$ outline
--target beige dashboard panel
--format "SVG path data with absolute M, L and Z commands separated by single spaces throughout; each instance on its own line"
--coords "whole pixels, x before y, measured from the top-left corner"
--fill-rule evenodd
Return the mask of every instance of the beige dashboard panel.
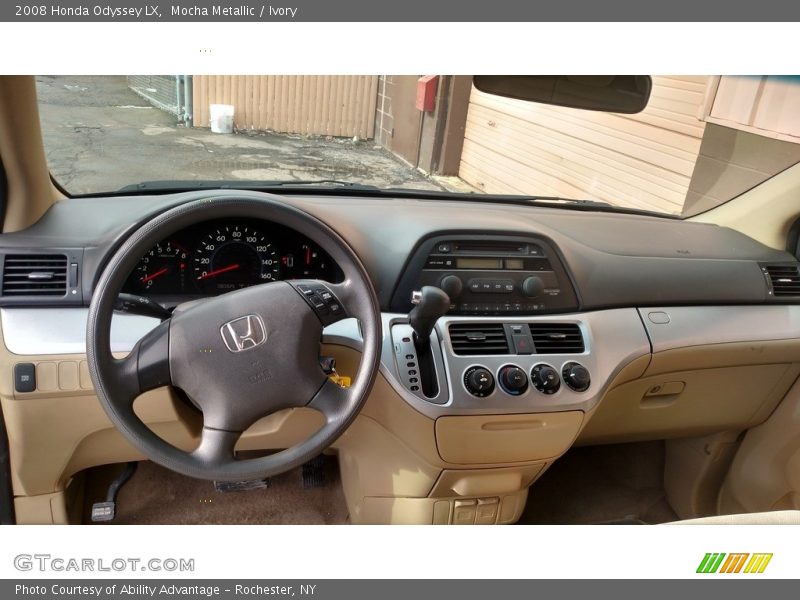
M 528 492 L 526 488 L 513 494 L 482 498 L 460 499 L 401 498 L 365 497 L 351 514 L 352 522 L 358 524 L 399 524 L 474 525 L 509 524 L 514 523 L 521 517 L 527 498 Z
M 740 445 L 741 431 L 725 431 L 705 436 L 690 438 L 667 439 L 664 474 L 664 487 L 670 506 L 681 519 L 698 518 L 717 514 L 720 488 Z
M 651 439 L 695 436 L 726 430 L 743 430 L 764 420 L 781 400 L 800 372 L 800 364 L 764 364 L 679 371 L 650 375 L 617 387 L 609 392 L 600 403 L 578 438 L 579 443 L 608 443 Z M 655 354 L 651 366 L 658 364 Z
M 69 477 L 82 468 L 106 463 L 142 459 L 142 455 L 133 449 L 113 427 L 95 396 L 85 393 L 80 396 L 46 398 L 42 397 L 19 400 L 2 397 L 3 411 L 8 428 L 12 473 L 12 484 L 16 495 L 31 495 L 46 494 L 63 489 Z M 174 399 L 170 393 L 163 389 L 150 392 L 137 399 L 136 412 L 161 435 L 167 434 L 167 439 L 178 446 L 192 448 L 196 443 L 192 430 L 180 417 Z
M 745 435 L 721 489 L 718 508 L 720 514 L 796 509 L 800 509 L 800 380 L 793 385 L 784 400 L 764 423 L 748 431 Z
M 795 363 L 800 363 L 800 339 L 784 339 L 747 342 L 733 342 L 676 348 L 654 353 L 644 375 L 648 376 L 688 370 L 694 370 L 727 367 Z
M 64 491 L 29 497 L 19 497 L 15 498 L 14 506 L 17 523 L 33 525 L 46 524 L 69 524 L 70 520 L 67 510 Z
M 435 498 L 460 497 L 476 497 L 507 494 L 514 493 L 527 488 L 543 470 L 546 463 L 525 466 L 496 469 L 444 470 L 429 495 Z
M 580 429 L 584 413 L 580 411 L 535 414 L 462 416 L 441 417 L 436 420 L 435 430 L 438 449 L 443 460 L 456 464 L 488 464 L 541 461 L 561 456 L 572 444 Z

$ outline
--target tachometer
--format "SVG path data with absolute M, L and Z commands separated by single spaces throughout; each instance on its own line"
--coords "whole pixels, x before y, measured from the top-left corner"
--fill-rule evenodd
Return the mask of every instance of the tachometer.
M 170 241 L 166 241 L 158 244 L 141 259 L 132 277 L 132 281 L 138 291 L 156 294 L 183 293 L 186 288 L 187 252 L 183 246 Z
M 280 263 L 277 250 L 273 242 L 251 225 L 241 223 L 222 224 L 203 236 L 195 252 L 193 259 L 193 276 L 198 287 L 203 293 L 216 294 L 280 279 Z

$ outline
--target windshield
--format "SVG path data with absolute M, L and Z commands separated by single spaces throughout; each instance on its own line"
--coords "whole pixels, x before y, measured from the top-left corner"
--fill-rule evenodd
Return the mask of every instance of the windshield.
M 649 105 L 641 114 L 625 115 L 557 107 L 488 95 L 473 88 L 470 76 L 277 76 L 138 75 L 132 76 L 42 76 L 37 78 L 41 124 L 52 177 L 71 195 L 193 185 L 246 185 L 325 181 L 327 185 L 352 184 L 446 192 L 554 197 L 598 201 L 619 207 L 687 217 L 728 201 L 800 161 L 800 77 L 655 76 Z

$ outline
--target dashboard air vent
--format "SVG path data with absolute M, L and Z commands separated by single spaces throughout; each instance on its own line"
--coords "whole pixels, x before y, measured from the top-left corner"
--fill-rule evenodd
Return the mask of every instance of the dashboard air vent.
M 783 264 L 774 264 L 761 266 L 763 271 L 767 277 L 773 297 L 785 297 L 800 296 L 800 271 L 797 264 L 785 263 Z
M 575 354 L 584 352 L 585 347 L 581 330 L 577 324 L 565 323 L 542 322 L 529 324 L 530 329 L 536 354 Z
M 6 255 L 3 266 L 2 287 L 2 297 L 32 296 L 64 296 L 67 292 L 67 279 L 68 261 L 66 255 L 56 254 L 28 254 L 24 255 Z
M 509 353 L 509 348 L 503 323 L 456 323 L 450 325 L 448 330 L 453 351 L 456 355 L 500 355 Z

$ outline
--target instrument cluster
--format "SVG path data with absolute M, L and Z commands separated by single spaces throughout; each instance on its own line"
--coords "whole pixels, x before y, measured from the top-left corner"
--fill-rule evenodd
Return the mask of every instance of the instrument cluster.
M 196 224 L 179 232 L 160 242 L 143 256 L 123 288 L 123 292 L 161 298 L 216 295 L 262 283 L 287 279 L 319 279 L 333 283 L 343 280 L 342 271 L 319 246 L 304 236 L 290 229 L 270 222 L 248 219 L 225 219 Z

